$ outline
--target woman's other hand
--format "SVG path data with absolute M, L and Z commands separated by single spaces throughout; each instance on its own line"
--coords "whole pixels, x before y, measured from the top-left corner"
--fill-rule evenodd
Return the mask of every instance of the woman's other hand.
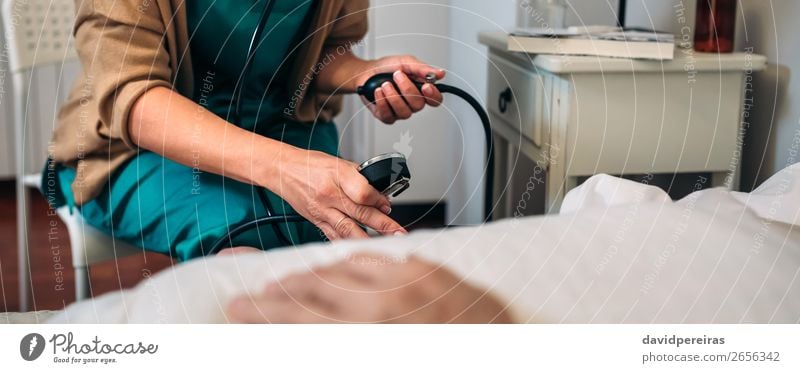
M 424 108 L 428 105 L 435 107 L 440 105 L 443 100 L 442 94 L 433 84 L 425 83 L 420 91 L 413 82 L 424 82 L 427 75 L 432 74 L 439 80 L 445 78 L 445 71 L 426 64 L 411 56 L 404 55 L 387 57 L 371 62 L 359 78 L 358 85 L 360 86 L 375 74 L 393 72 L 394 81 L 397 87 L 388 82 L 375 91 L 375 104 L 366 101 L 362 96 L 362 100 L 376 118 L 387 124 L 392 124 L 399 120 L 407 119 Z
M 220 256 L 230 256 L 245 255 L 263 252 L 262 250 L 257 249 L 253 247 L 239 246 L 241 247 L 234 247 L 221 250 L 217 255 Z
M 469 285 L 449 271 L 412 257 L 408 259 L 363 254 L 354 256 L 331 266 L 289 276 L 268 286 L 260 295 L 239 297 L 229 304 L 227 313 L 235 322 L 260 323 L 330 323 L 334 322 L 431 323 L 512 323 L 511 318 L 503 305 L 489 292 Z
M 295 148 L 280 156 L 278 174 L 272 176 L 265 186 L 283 198 L 302 216 L 319 228 L 330 240 L 369 237 L 359 224 L 369 227 L 383 235 L 403 234 L 407 231 L 388 216 L 391 206 L 388 198 L 377 191 L 368 182 L 357 170 L 357 164 L 317 151 L 309 151 Z

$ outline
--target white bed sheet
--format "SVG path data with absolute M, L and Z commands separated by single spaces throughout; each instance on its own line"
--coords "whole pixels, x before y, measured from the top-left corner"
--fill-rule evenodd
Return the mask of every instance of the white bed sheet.
M 738 323 L 796 323 L 800 321 L 800 176 L 800 163 L 780 172 L 751 194 L 733 193 L 722 189 L 702 190 L 674 203 L 659 189 L 604 175 L 593 177 L 567 196 L 560 215 L 507 220 L 478 227 L 419 232 L 403 237 L 309 245 L 297 248 L 233 257 L 219 257 L 196 260 L 160 273 L 130 290 L 113 293 L 72 305 L 49 321 L 56 323 L 185 323 L 225 322 L 224 307 L 232 297 L 248 292 L 259 293 L 266 284 L 284 275 L 341 260 L 354 252 L 370 251 L 398 257 L 414 254 L 452 270 L 471 283 L 486 288 L 508 303 L 517 321 L 556 323 Z

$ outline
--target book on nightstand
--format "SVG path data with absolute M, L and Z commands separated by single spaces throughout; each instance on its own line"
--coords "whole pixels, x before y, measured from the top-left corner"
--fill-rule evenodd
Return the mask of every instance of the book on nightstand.
M 565 55 L 598 56 L 603 57 L 660 60 L 670 60 L 674 59 L 675 39 L 673 34 L 640 29 L 622 29 L 614 27 L 595 27 L 591 26 L 558 30 L 550 29 L 521 29 L 508 36 L 508 50 L 532 54 Z

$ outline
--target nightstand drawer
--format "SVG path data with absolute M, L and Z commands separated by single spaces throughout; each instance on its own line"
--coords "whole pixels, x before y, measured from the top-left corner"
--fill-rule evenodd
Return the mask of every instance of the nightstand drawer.
M 526 70 L 511 62 L 496 56 L 491 56 L 488 71 L 488 100 L 487 104 L 491 112 L 503 120 L 537 145 L 541 146 L 545 131 L 543 127 L 545 114 L 543 107 L 543 81 L 536 73 Z

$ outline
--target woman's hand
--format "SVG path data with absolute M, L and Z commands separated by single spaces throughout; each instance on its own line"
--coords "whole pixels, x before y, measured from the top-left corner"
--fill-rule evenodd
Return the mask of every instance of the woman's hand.
M 439 80 L 445 78 L 445 71 L 428 65 L 411 56 L 405 55 L 401 56 L 392 56 L 370 62 L 357 81 L 360 87 L 374 74 L 392 72 L 397 89 L 392 84 L 387 82 L 380 88 L 375 91 L 376 104 L 368 103 L 362 96 L 362 100 L 376 118 L 387 124 L 392 124 L 398 120 L 407 119 L 427 105 L 436 107 L 442 103 L 443 99 L 441 92 L 432 84 L 426 82 L 420 91 L 413 82 L 424 82 L 427 74 L 432 74 Z
M 375 190 L 357 170 L 358 165 L 324 153 L 293 148 L 278 156 L 278 174 L 270 177 L 265 186 L 283 198 L 301 215 L 323 231 L 330 240 L 369 237 L 359 224 L 360 223 L 384 235 L 406 233 L 405 229 L 387 215 L 392 208 L 387 197 Z
M 511 323 L 512 319 L 501 303 L 487 291 L 469 285 L 449 271 L 412 257 L 408 259 L 390 258 L 365 254 L 354 256 L 331 266 L 289 276 L 268 286 L 262 294 L 243 296 L 233 300 L 228 307 L 227 313 L 235 322 L 260 323 L 329 323 L 333 322 L 434 323 Z

